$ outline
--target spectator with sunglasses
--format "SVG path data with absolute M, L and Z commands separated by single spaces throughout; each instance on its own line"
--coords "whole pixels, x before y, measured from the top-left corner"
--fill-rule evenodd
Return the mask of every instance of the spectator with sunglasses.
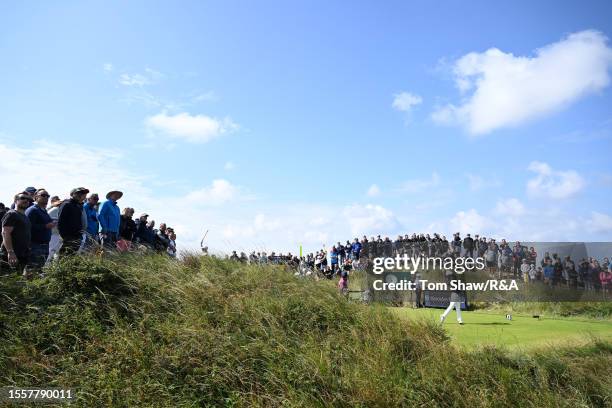
M 49 244 L 51 237 L 51 233 L 56 224 L 51 218 L 47 212 L 46 208 L 50 197 L 49 193 L 44 189 L 38 189 L 35 194 L 34 199 L 34 204 L 29 207 L 24 213 L 29 219 L 31 226 L 31 246 L 29 260 L 29 269 L 40 271 L 44 265 L 48 256 L 49 250 Z

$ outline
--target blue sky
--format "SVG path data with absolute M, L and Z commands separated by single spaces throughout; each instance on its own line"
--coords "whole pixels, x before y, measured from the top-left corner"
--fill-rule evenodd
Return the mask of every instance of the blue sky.
M 204 230 L 209 229 L 209 245 L 219 250 L 242 249 L 295 250 L 300 243 L 311 249 L 359 234 L 429 232 L 451 233 L 456 230 L 528 240 L 609 240 L 612 235 L 612 94 L 610 90 L 612 7 L 608 2 L 514 2 L 492 6 L 490 2 L 337 2 L 46 2 L 5 4 L 0 19 L 0 147 L 2 179 L 3 202 L 27 185 L 43 186 L 62 196 L 79 183 L 98 191 L 124 189 L 123 203 L 176 226 L 183 246 L 197 245 Z

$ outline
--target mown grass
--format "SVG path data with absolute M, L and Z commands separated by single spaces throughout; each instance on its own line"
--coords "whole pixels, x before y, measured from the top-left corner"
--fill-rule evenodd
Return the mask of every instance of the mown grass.
M 461 326 L 456 323 L 456 318 L 454 310 L 444 324 L 452 342 L 459 345 L 471 348 L 487 345 L 495 345 L 523 351 L 530 351 L 536 349 L 567 347 L 576 347 L 588 343 L 595 338 L 605 342 L 612 342 L 612 321 L 589 318 L 573 318 L 551 317 L 547 315 L 540 315 L 536 319 L 530 314 L 516 313 L 510 310 L 506 311 L 478 311 L 462 311 L 462 318 L 466 325 Z M 433 321 L 438 321 L 443 309 L 419 309 L 394 307 L 389 310 L 400 318 L 409 319 L 427 319 Z M 506 320 L 506 313 L 512 313 L 512 320 Z
M 77 392 L 76 406 L 95 407 L 307 406 L 439 406 L 444 407 L 529 406 L 612 406 L 612 344 L 594 341 L 582 348 L 549 350 L 532 354 L 516 354 L 490 346 L 469 351 L 455 347 L 441 326 L 428 321 L 399 319 L 383 307 L 361 305 L 349 302 L 327 283 L 297 278 L 280 268 L 251 266 L 192 255 L 177 263 L 163 257 L 72 258 L 55 264 L 45 279 L 26 283 L 16 278 L 0 278 L 0 385 L 73 387 Z

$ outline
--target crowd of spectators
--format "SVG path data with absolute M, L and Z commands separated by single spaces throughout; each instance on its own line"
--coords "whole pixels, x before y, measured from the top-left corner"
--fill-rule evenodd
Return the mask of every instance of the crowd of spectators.
M 166 254 L 171 257 L 176 257 L 176 235 L 173 229 L 163 223 L 155 230 L 155 220 L 148 221 L 148 214 L 144 213 L 134 220 L 134 208 L 125 207 L 122 212 L 117 203 L 124 194 L 120 191 L 111 191 L 106 194 L 104 203 L 100 203 L 98 194 L 89 194 L 88 188 L 80 187 L 72 189 L 69 198 L 62 199 L 58 196 L 51 197 L 48 191 L 43 188 L 28 187 L 22 192 L 15 195 L 9 209 L 0 202 L 0 216 L 2 231 L 0 238 L 0 272 L 15 270 L 28 278 L 42 272 L 43 267 L 59 257 L 88 252 L 99 253 L 106 251 L 124 252 L 138 250 L 151 250 Z
M 357 238 L 344 244 L 340 242 L 328 249 L 324 249 L 299 257 L 290 254 L 277 256 L 273 251 L 270 256 L 263 252 L 252 252 L 248 257 L 243 251 L 239 256 L 235 250 L 229 258 L 238 261 L 261 264 L 266 263 L 283 264 L 297 268 L 302 273 L 309 271 L 328 278 L 339 276 L 341 281 L 348 277 L 349 271 L 360 265 L 360 260 L 381 257 L 391 257 L 407 255 L 411 257 L 461 257 L 484 258 L 488 273 L 520 279 L 527 283 L 539 282 L 552 286 L 562 286 L 587 290 L 599 290 L 607 292 L 612 286 L 612 265 L 606 256 L 600 261 L 591 257 L 581 259 L 577 263 L 568 256 L 562 257 L 555 253 L 544 253 L 538 263 L 538 255 L 533 246 L 528 247 L 518 242 L 511 243 L 502 238 L 499 242 L 494 238 L 488 238 L 481 236 L 468 234 L 462 238 L 460 233 L 455 233 L 451 240 L 440 234 L 416 234 L 399 236 L 394 240 L 380 236 L 368 238 L 364 235 L 361 240 Z
M 2 228 L 0 239 L 0 271 L 13 268 L 27 276 L 41 271 L 44 266 L 58 257 L 84 252 L 150 250 L 176 257 L 176 234 L 172 228 L 163 223 L 156 230 L 154 221 L 145 213 L 134 219 L 135 209 L 126 207 L 121 211 L 117 203 L 124 194 L 120 191 L 111 191 L 106 194 L 106 199 L 101 205 L 98 195 L 82 187 L 74 188 L 67 199 L 51 196 L 44 188 L 27 187 L 23 192 L 16 194 L 9 209 L 0 202 L 0 217 Z M 564 286 L 583 289 L 608 291 L 612 284 L 612 265 L 607 257 L 600 261 L 592 258 L 576 261 L 567 256 L 562 258 L 556 254 L 545 253 L 537 263 L 538 256 L 534 248 L 515 243 L 468 234 L 462 238 L 459 232 L 449 240 L 441 234 L 417 234 L 398 236 L 394 241 L 387 237 L 356 238 L 304 256 L 253 251 L 248 255 L 234 251 L 229 258 L 236 261 L 261 264 L 282 264 L 302 271 L 311 271 L 328 278 L 340 276 L 340 284 L 345 283 L 349 273 L 362 258 L 391 257 L 398 255 L 437 257 L 482 257 L 490 273 L 508 274 L 527 283 L 542 282 L 551 286 Z

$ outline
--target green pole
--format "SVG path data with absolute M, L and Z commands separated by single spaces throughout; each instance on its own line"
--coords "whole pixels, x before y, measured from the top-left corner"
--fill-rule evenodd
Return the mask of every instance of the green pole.
M 300 258 L 302 257 L 302 246 L 301 244 L 299 248 Z

